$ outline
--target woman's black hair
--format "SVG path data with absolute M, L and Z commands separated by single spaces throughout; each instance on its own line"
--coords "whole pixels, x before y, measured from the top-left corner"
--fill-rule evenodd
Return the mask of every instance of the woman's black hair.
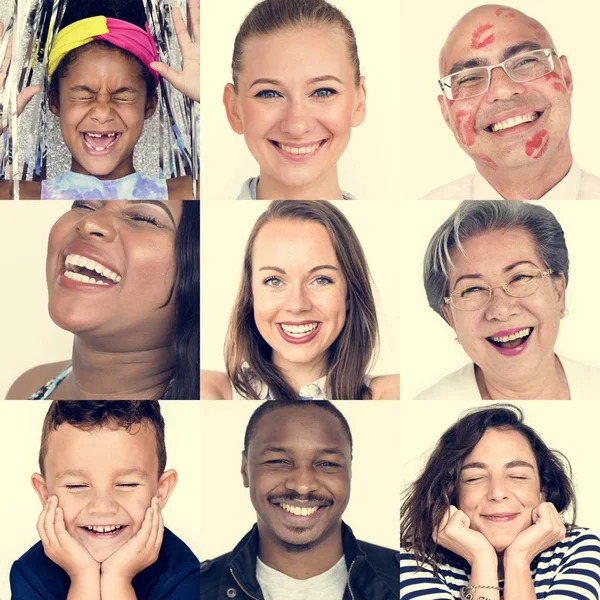
M 123 20 L 144 29 L 147 19 L 142 0 L 68 0 L 60 26 L 61 30 L 73 23 L 86 18 L 97 16 L 103 16 Z M 148 99 L 155 93 L 155 83 L 152 75 L 141 61 L 131 53 L 103 40 L 95 40 L 71 51 L 63 58 L 53 75 L 49 88 L 49 94 L 58 104 L 59 94 L 58 81 L 66 75 L 69 67 L 79 56 L 93 47 L 104 48 L 119 52 L 128 59 L 137 61 L 146 85 Z
M 185 200 L 183 204 L 183 210 L 175 241 L 175 253 L 177 273 L 176 286 L 176 310 L 173 343 L 176 363 L 172 381 L 163 399 L 192 400 L 199 399 L 199 344 L 199 204 L 199 200 Z

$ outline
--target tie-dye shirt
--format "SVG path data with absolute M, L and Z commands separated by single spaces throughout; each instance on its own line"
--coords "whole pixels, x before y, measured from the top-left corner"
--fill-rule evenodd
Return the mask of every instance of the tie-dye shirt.
M 81 174 L 70 171 L 51 179 L 42 181 L 41 200 L 48 200 L 168 200 L 167 180 L 156 177 L 147 176 L 139 172 L 114 180 L 101 180 L 94 176 Z

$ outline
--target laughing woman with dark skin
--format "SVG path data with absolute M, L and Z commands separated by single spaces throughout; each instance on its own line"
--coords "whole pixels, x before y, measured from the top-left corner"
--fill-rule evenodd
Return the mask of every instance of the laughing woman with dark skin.
M 407 490 L 401 512 L 401 600 L 539 600 L 547 598 L 598 600 L 600 596 L 600 539 L 587 529 L 576 526 L 576 498 L 568 460 L 560 453 L 548 447 L 536 431 L 524 423 L 522 410 L 514 406 L 506 404 L 474 410 L 463 416 L 442 435 L 420 476 Z
M 8 391 L 8 399 L 187 399 L 199 399 L 199 201 L 150 202 L 102 201 L 76 201 L 70 210 L 55 223 L 49 235 L 46 268 L 50 317 L 61 328 L 74 333 L 73 353 L 69 360 L 37 366 L 20 376 Z

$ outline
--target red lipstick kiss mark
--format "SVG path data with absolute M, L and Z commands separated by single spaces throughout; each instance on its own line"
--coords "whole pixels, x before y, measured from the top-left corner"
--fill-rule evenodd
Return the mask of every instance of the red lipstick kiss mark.
M 482 163 L 487 167 L 493 169 L 497 169 L 497 165 L 489 156 L 481 154 L 473 154 L 472 156 L 474 160 Z
M 496 16 L 501 16 L 505 12 L 504 17 L 516 18 L 516 14 L 509 9 L 507 8 L 499 8 L 497 9 L 496 10 Z
M 530 29 L 534 30 L 536 37 L 540 40 L 545 41 L 547 38 L 546 33 L 541 29 L 543 29 L 540 23 L 529 23 L 528 26 Z
M 493 24 L 486 24 L 479 27 L 472 33 L 471 44 L 472 49 L 480 49 L 487 46 L 495 41 L 495 36 L 493 33 L 484 38 L 483 40 L 481 39 L 484 33 L 490 29 L 493 28 Z
M 456 113 L 456 124 L 459 140 L 463 145 L 470 146 L 475 143 L 474 117 L 471 111 L 465 110 L 461 110 Z
M 553 81 L 553 88 L 558 91 L 565 92 L 566 90 L 562 82 L 562 80 L 559 74 L 555 72 L 553 72 L 544 76 L 545 81 Z
M 549 140 L 548 132 L 546 129 L 542 129 L 531 137 L 526 143 L 526 154 L 534 159 L 538 159 L 542 157 L 548 148 Z

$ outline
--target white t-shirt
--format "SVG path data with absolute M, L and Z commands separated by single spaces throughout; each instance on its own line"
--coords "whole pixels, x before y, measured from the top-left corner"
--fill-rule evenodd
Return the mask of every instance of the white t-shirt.
M 475 375 L 475 363 L 470 363 L 445 377 L 434 385 L 416 396 L 415 400 L 454 400 L 475 401 L 481 398 Z M 600 396 L 600 369 L 579 363 L 559 356 L 569 387 L 571 400 L 598 400 Z
M 288 576 L 266 565 L 257 556 L 256 576 L 265 600 L 343 600 L 347 581 L 347 568 L 344 555 L 336 564 L 322 574 L 303 580 L 298 580 Z
M 435 189 L 421 199 L 425 200 L 503 200 L 502 196 L 497 192 L 479 172 L 475 171 L 474 173 Z M 566 176 L 539 200 L 600 200 L 600 178 L 581 170 L 574 162 L 571 168 Z

